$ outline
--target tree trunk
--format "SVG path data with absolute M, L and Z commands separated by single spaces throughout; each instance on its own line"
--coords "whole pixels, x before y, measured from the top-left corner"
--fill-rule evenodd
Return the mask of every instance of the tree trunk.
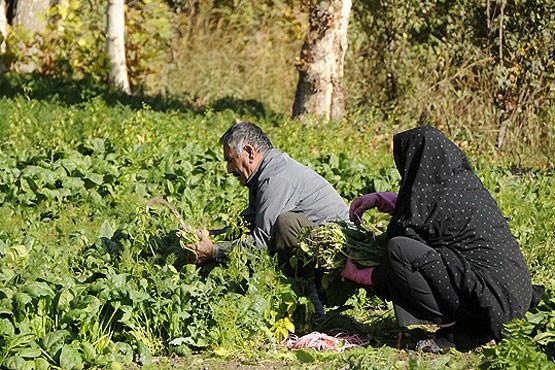
M 119 90 L 129 95 L 130 89 L 128 78 L 125 52 L 124 25 L 124 0 L 109 0 L 107 10 L 107 49 L 111 65 L 110 78 L 111 83 Z
M 0 0 L 0 73 L 5 72 L 6 66 L 3 58 L 6 51 L 6 40 L 8 32 L 8 25 L 6 11 L 7 11 L 6 4 L 5 0 Z
M 50 4 L 49 0 L 13 0 L 12 22 L 11 23 L 13 28 L 20 28 L 29 31 L 33 35 L 44 33 L 47 23 L 47 17 Z M 40 49 L 37 43 L 31 43 L 20 50 L 21 55 L 23 56 L 21 60 L 16 61 L 10 68 L 21 73 L 31 73 L 37 71 L 40 67 L 35 60 L 38 56 Z
M 302 48 L 299 66 L 299 78 L 293 110 L 293 116 L 317 115 L 326 120 L 338 120 L 343 117 L 345 110 L 342 82 L 344 67 L 344 62 L 347 49 L 347 32 L 352 3 L 352 0 L 322 0 L 311 11 L 309 20 L 310 24 L 309 32 Z
M 5 0 L 0 0 L 0 55 L 4 54 L 6 51 L 6 39 L 8 31 L 7 10 L 6 4 Z
M 16 0 L 15 5 L 12 24 L 14 27 L 19 26 L 34 33 L 41 33 L 46 28 L 46 16 L 50 6 L 49 0 Z
M 388 67 L 387 86 L 388 100 L 392 103 L 396 101 L 399 97 L 396 64 L 396 51 L 397 47 L 396 38 L 399 33 L 401 33 L 399 29 L 398 23 L 395 22 L 395 17 L 392 12 L 393 6 L 391 1 L 384 0 L 380 2 L 382 11 L 385 19 L 385 31 L 387 46 L 387 52 L 382 53 L 384 60 L 384 64 Z M 402 28 L 405 29 L 406 25 Z

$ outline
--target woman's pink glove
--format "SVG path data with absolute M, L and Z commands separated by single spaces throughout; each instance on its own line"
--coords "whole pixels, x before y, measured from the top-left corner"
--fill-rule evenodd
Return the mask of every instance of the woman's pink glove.
M 381 212 L 393 214 L 397 198 L 397 193 L 389 192 L 377 192 L 373 193 L 370 193 L 357 198 L 352 202 L 349 211 L 350 220 L 358 224 L 360 223 L 360 219 L 363 213 L 367 210 L 376 207 Z
M 373 267 L 368 268 L 360 269 L 355 265 L 350 256 L 346 260 L 346 264 L 340 275 L 344 278 L 351 280 L 360 284 L 367 285 L 372 285 L 372 273 L 374 269 Z

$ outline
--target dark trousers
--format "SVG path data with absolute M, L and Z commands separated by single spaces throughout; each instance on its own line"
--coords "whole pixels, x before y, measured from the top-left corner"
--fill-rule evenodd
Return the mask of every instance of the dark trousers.
M 378 294 L 393 301 L 398 324 L 402 327 L 417 324 L 434 323 L 438 324 L 452 322 L 454 318 L 454 312 L 458 309 L 460 302 L 457 290 L 451 282 L 444 262 L 440 254 L 432 248 L 416 240 L 405 237 L 395 237 L 388 242 L 386 255 L 383 265 L 375 269 L 372 277 Z
M 278 258 L 278 262 L 286 276 L 297 276 L 307 278 L 314 278 L 314 267 L 310 264 L 303 267 L 303 261 L 296 258 L 295 254 L 298 247 L 297 234 L 304 228 L 318 226 L 299 213 L 291 212 L 284 212 L 278 216 L 273 229 L 270 242 L 270 252 L 276 254 Z
M 304 288 L 304 293 L 310 300 L 314 304 L 314 308 L 316 317 L 324 317 L 325 311 L 317 292 L 315 281 L 315 269 L 313 263 L 305 265 L 302 258 L 297 258 L 296 254 L 299 247 L 297 236 L 303 228 L 312 228 L 318 226 L 300 214 L 292 212 L 286 212 L 279 215 L 273 228 L 270 243 L 270 252 L 276 254 L 278 258 L 278 262 L 284 274 L 289 277 L 300 277 L 304 279 L 307 284 Z

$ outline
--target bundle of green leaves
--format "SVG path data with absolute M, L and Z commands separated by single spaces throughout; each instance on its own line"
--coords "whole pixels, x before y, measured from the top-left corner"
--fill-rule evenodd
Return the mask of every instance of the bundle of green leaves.
M 305 265 L 309 263 L 314 263 L 316 268 L 319 268 L 327 272 L 335 272 L 340 271 L 344 268 L 347 256 L 351 256 L 354 262 L 361 267 L 368 267 L 380 265 L 383 260 L 383 256 L 386 239 L 386 234 L 377 229 L 373 230 L 368 230 L 362 227 L 356 228 L 346 223 L 331 223 L 315 228 L 305 228 L 298 236 L 300 251 L 298 255 L 298 261 Z

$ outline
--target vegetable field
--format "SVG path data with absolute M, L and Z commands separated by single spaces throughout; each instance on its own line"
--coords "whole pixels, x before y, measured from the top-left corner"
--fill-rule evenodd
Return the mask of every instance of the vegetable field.
M 285 278 L 276 268 L 276 261 L 264 252 L 235 251 L 225 264 L 198 266 L 185 263 L 174 231 L 181 226 L 168 208 L 155 204 L 147 215 L 145 204 L 154 197 L 166 198 L 179 210 L 188 226 L 216 228 L 237 224 L 237 216 L 247 203 L 247 194 L 236 179 L 226 174 L 218 137 L 237 119 L 257 122 L 271 137 L 275 146 L 325 176 L 347 201 L 368 191 L 396 191 L 398 178 L 390 150 L 390 136 L 397 130 L 415 125 L 408 121 L 396 127 L 372 127 L 372 115 L 355 118 L 366 125 L 302 125 L 255 103 L 228 99 L 198 111 L 177 101 L 117 96 L 92 84 L 64 84 L 37 79 L 2 81 L 0 140 L 0 365 L 1 369 L 164 368 L 172 366 L 187 368 L 249 368 L 374 369 L 554 368 L 555 348 L 555 180 L 552 173 L 519 168 L 507 163 L 491 163 L 478 153 L 467 152 L 483 181 L 498 201 L 520 243 L 536 283 L 547 286 L 543 301 L 524 319 L 507 324 L 507 340 L 466 354 L 450 352 L 435 356 L 411 352 L 406 348 L 430 328 L 414 328 L 399 336 L 390 306 L 375 297 L 371 290 L 355 289 L 344 307 L 328 305 L 330 321 L 321 329 L 335 334 L 334 328 L 362 336 L 369 345 L 339 353 L 320 353 L 307 350 L 286 350 L 281 342 L 290 334 L 300 335 L 316 329 L 310 322 L 313 307 L 299 292 L 299 281 Z M 371 225 L 387 223 L 383 214 L 368 212 L 363 222 Z

